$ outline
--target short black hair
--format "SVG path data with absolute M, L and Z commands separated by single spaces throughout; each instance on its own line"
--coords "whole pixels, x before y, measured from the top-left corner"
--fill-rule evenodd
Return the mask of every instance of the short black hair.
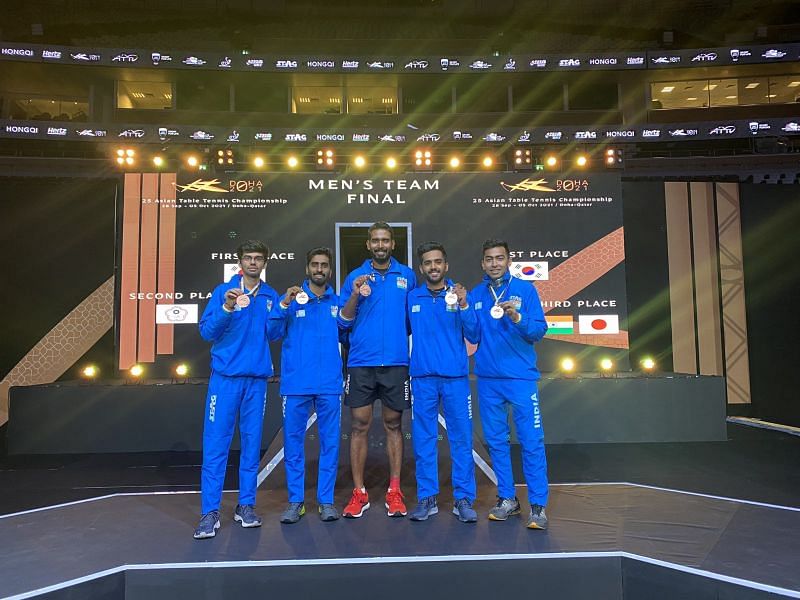
M 388 223 L 384 222 L 375 222 L 368 228 L 367 235 L 367 240 L 371 239 L 371 235 L 373 231 L 378 230 L 387 230 L 389 233 L 392 240 L 394 239 L 394 236 L 392 228 Z
M 503 240 L 493 239 L 487 239 L 483 244 L 482 252 L 482 256 L 485 255 L 486 251 L 492 248 L 498 247 L 502 247 L 505 249 L 506 253 L 510 255 L 509 247 L 507 242 Z
M 267 246 L 259 240 L 247 240 L 238 247 L 236 253 L 240 261 L 246 252 L 257 252 L 262 254 L 266 260 L 269 256 L 269 251 Z
M 309 266 L 312 258 L 317 255 L 324 255 L 328 258 L 330 266 L 332 266 L 332 252 L 330 248 L 322 246 L 316 247 L 309 250 L 306 255 L 306 265 Z
M 431 251 L 437 250 L 441 251 L 446 262 L 447 256 L 444 246 L 440 243 L 436 241 L 427 241 L 419 245 L 416 250 L 418 258 L 421 262 L 424 254 Z

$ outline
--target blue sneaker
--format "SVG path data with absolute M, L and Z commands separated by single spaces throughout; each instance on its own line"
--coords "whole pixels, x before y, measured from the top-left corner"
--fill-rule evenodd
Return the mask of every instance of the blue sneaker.
M 473 523 L 477 522 L 477 512 L 472 507 L 472 502 L 466 498 L 461 498 L 456 500 L 452 512 L 457 516 L 459 521 L 466 523 Z
M 193 535 L 194 539 L 201 539 L 212 538 L 216 535 L 216 531 L 220 526 L 219 515 L 219 511 L 212 511 L 203 515 Z
M 254 505 L 237 505 L 234 514 L 234 521 L 241 523 L 242 528 L 249 528 L 260 527 L 262 524 L 262 520 L 254 511 Z
M 426 521 L 429 517 L 438 513 L 437 501 L 435 495 L 419 499 L 417 506 L 410 514 L 409 518 L 413 521 Z

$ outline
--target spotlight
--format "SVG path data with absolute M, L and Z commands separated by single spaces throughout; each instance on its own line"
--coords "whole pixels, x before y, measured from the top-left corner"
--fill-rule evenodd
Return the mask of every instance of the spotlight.
M 217 151 L 217 166 L 233 166 L 235 162 L 235 158 L 234 153 L 232 149 L 221 149 Z
M 386 167 L 390 170 L 394 170 L 397 166 L 397 159 L 392 156 L 388 156 L 385 162 Z
M 131 377 L 135 379 L 139 379 L 144 373 L 144 367 L 138 364 L 134 364 L 129 370 L 129 373 Z
M 462 162 L 460 157 L 455 155 L 450 157 L 449 161 L 449 165 L 451 169 L 459 169 L 461 166 L 461 162 Z
M 317 157 L 316 166 L 317 170 L 333 170 L 335 166 L 335 152 L 331 149 L 322 149 L 317 151 Z
M 548 154 L 545 158 L 544 163 L 546 170 L 557 170 L 560 166 L 560 162 L 559 157 L 555 154 Z
M 567 373 L 571 373 L 575 371 L 576 367 L 576 363 L 574 359 L 570 357 L 566 357 L 561 360 L 559 364 L 561 371 Z
M 579 153 L 575 158 L 575 165 L 579 168 L 583 169 L 587 167 L 589 160 L 587 155 L 583 153 Z
M 417 149 L 414 154 L 414 169 L 417 171 L 432 171 L 432 152 L 428 149 Z
M 532 170 L 533 168 L 532 153 L 530 148 L 515 148 L 512 153 L 512 163 L 515 170 L 519 171 Z
M 607 168 L 622 168 L 623 164 L 623 150 L 619 148 L 607 148 L 605 152 L 605 156 L 604 163 Z
M 189 155 L 186 159 L 186 163 L 188 167 L 192 169 L 196 169 L 199 165 L 200 163 L 199 158 L 195 155 Z
M 180 377 L 184 377 L 188 376 L 189 370 L 188 364 L 182 363 L 176 366 L 174 371 L 176 376 Z
M 650 372 L 655 371 L 656 364 L 653 358 L 649 357 L 645 357 L 640 361 L 640 365 L 643 371 Z
M 611 373 L 614 369 L 614 363 L 611 359 L 606 357 L 601 359 L 599 363 L 599 366 L 602 372 L 607 373 Z
M 152 159 L 153 165 L 157 168 L 161 168 L 164 164 L 165 163 L 164 158 L 160 155 L 154 155 Z
M 81 376 L 85 379 L 95 379 L 99 374 L 99 369 L 94 365 L 86 365 L 80 372 Z
M 299 165 L 299 159 L 294 155 L 289 155 L 286 162 L 287 166 L 291 169 L 296 169 Z
M 131 166 L 135 163 L 136 153 L 134 149 L 128 148 L 127 149 L 119 148 L 116 152 L 116 161 L 118 165 L 125 166 Z
M 490 155 L 486 155 L 481 159 L 481 163 L 483 167 L 488 169 L 493 167 L 494 165 L 494 157 Z
M 359 154 L 354 157 L 353 162 L 354 166 L 359 169 L 361 169 L 365 167 L 367 163 L 366 158 L 362 155 Z
M 259 156 L 255 156 L 252 161 L 255 168 L 260 169 L 264 167 L 265 165 L 265 161 L 263 157 Z

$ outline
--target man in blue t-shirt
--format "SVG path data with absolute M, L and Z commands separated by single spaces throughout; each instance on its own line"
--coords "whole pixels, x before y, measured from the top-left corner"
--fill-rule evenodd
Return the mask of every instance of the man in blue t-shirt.
M 512 409 L 516 432 L 522 449 L 522 463 L 531 509 L 526 527 L 533 529 L 547 529 L 545 507 L 548 497 L 548 485 L 545 450 L 537 383 L 540 378 L 534 346 L 546 334 L 547 326 L 538 294 L 532 283 L 511 277 L 509 272 L 510 258 L 508 243 L 500 240 L 487 240 L 483 246 L 482 266 L 485 273 L 483 281 L 470 292 L 470 303 L 477 316 L 478 327 L 472 331 L 467 330 L 467 340 L 478 345 L 475 355 L 475 373 L 477 377 L 480 415 L 483 429 L 497 479 L 498 502 L 488 515 L 490 520 L 502 521 L 521 512 L 521 507 L 515 493 L 510 454 L 508 411 Z
M 340 322 L 349 329 L 348 371 L 345 386 L 345 404 L 351 408 L 351 432 L 350 455 L 354 489 L 350 500 L 342 512 L 346 518 L 359 518 L 370 506 L 369 497 L 364 484 L 364 470 L 368 446 L 368 433 L 372 419 L 374 401 L 381 398 L 383 426 L 386 432 L 390 471 L 389 483 L 385 503 L 388 516 L 403 517 L 407 512 L 400 484 L 403 444 L 401 425 L 402 411 L 410 407 L 408 372 L 409 359 L 406 296 L 416 283 L 413 270 L 391 257 L 395 246 L 392 228 L 386 222 L 377 222 L 369 227 L 366 247 L 372 256 L 347 276 L 340 294 Z
M 242 273 L 215 288 L 200 320 L 199 327 L 201 336 L 211 343 L 211 373 L 206 401 L 203 436 L 203 460 L 201 476 L 201 520 L 194 533 L 195 539 L 212 538 L 220 526 L 219 511 L 229 449 L 238 415 L 240 433 L 239 500 L 233 519 L 246 528 L 261 527 L 261 518 L 254 513 L 263 420 L 266 405 L 267 379 L 274 374 L 268 342 L 278 339 L 269 329 L 268 314 L 278 300 L 277 292 L 259 278 L 267 265 L 268 249 L 261 241 L 249 240 L 236 249 Z
M 318 468 L 317 496 L 319 516 L 322 521 L 335 521 L 340 517 L 333 503 L 338 463 L 343 376 L 339 344 L 338 297 L 328 282 L 331 276 L 332 252 L 328 247 L 318 247 L 307 252 L 306 259 L 306 279 L 301 286 L 292 286 L 273 308 L 269 318 L 283 337 L 280 390 L 283 402 L 284 459 L 289 502 L 280 519 L 283 524 L 296 524 L 305 513 L 304 496 L 305 462 L 304 443 L 307 421 L 312 410 L 316 412 L 320 449 Z

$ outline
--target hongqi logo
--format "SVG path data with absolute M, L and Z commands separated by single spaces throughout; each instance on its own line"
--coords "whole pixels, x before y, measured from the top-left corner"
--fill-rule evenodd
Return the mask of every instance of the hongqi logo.
M 524 192 L 535 191 L 547 192 L 556 191 L 551 186 L 550 188 L 546 179 L 540 179 L 534 180 L 530 178 L 526 178 L 520 182 L 515 184 L 500 182 L 501 187 L 510 192 L 519 191 L 526 191 Z
M 208 180 L 198 179 L 186 185 L 174 184 L 179 191 L 195 191 L 218 192 L 229 192 L 225 188 L 219 187 L 220 180 L 216 179 Z

